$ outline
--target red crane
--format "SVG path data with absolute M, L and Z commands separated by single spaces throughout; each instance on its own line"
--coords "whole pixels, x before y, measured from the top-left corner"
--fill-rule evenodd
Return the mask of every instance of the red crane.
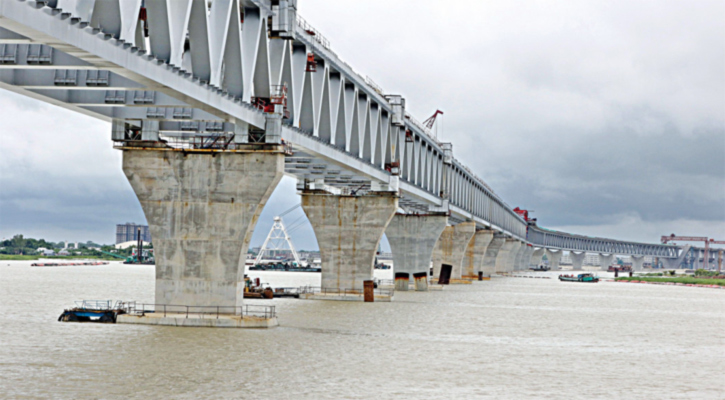
M 529 218 L 529 212 L 533 213 L 535 211 L 531 210 L 525 210 L 518 207 L 516 207 L 513 211 L 520 216 L 527 222 L 536 222 L 536 218 Z
M 665 244 L 671 241 L 684 241 L 703 242 L 705 243 L 704 250 L 704 260 L 703 267 L 708 270 L 709 266 L 709 248 L 711 244 L 725 244 L 725 241 L 718 241 L 704 237 L 699 237 L 677 236 L 674 233 L 669 236 L 661 236 L 661 243 Z
M 428 129 L 432 129 L 435 123 L 436 119 L 438 115 L 442 115 L 444 114 L 441 110 L 436 110 L 436 112 L 430 118 L 426 119 L 423 123 Z

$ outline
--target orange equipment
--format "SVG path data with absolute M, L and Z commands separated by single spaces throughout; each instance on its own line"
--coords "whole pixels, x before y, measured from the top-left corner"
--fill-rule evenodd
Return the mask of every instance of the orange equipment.
M 308 53 L 307 57 L 306 72 L 316 72 L 317 70 L 317 63 L 316 61 L 313 53 Z

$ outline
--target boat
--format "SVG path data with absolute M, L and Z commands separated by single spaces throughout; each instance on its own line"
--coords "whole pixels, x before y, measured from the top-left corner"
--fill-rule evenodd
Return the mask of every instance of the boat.
M 532 268 L 530 268 L 530 270 L 540 272 L 545 272 L 550 270 L 550 268 L 543 265 L 540 266 Z
M 114 303 L 110 300 L 84 300 L 75 302 L 77 307 L 69 309 L 65 309 L 62 314 L 58 317 L 58 321 L 63 322 L 86 322 L 109 323 L 116 323 L 117 316 L 125 313 L 124 303 L 118 301 Z
M 582 282 L 595 283 L 599 281 L 599 278 L 590 273 L 584 273 L 576 276 L 572 275 L 559 275 L 558 279 L 563 282 Z

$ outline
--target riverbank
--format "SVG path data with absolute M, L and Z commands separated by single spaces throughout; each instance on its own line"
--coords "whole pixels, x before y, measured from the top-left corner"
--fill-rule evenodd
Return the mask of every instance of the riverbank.
M 664 277 L 638 277 L 619 277 L 614 280 L 618 282 L 643 283 L 688 286 L 710 287 L 715 286 L 725 288 L 725 279 L 714 279 L 690 277 L 674 277 L 670 278 Z
M 85 256 L 81 255 L 69 256 L 54 256 L 32 255 L 10 255 L 0 254 L 0 261 L 33 261 L 42 259 L 65 260 L 96 260 L 113 261 L 117 261 L 120 259 L 109 256 Z

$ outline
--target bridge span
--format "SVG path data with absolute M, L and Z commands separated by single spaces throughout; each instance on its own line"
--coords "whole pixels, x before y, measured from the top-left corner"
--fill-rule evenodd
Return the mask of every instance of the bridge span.
M 405 276 L 426 275 L 432 259 L 437 272 L 444 263 L 453 266 L 453 279 L 468 279 L 481 271 L 489 273 L 527 268 L 546 254 L 555 266 L 563 250 L 571 251 L 576 261 L 587 252 L 599 253 L 605 261 L 616 254 L 677 260 L 685 254 L 680 247 L 588 237 L 543 229 L 521 217 L 480 178 L 454 156 L 452 144 L 440 142 L 406 110 L 406 98 L 386 91 L 345 63 L 332 49 L 328 39 L 296 14 L 296 0 L 1 0 L 0 5 L 0 87 L 112 123 L 111 140 L 123 154 L 123 169 L 142 206 L 154 238 L 157 264 L 156 303 L 213 306 L 241 305 L 245 253 L 262 208 L 283 175 L 296 176 L 304 210 L 315 231 L 322 257 L 322 287 L 327 289 L 359 290 L 371 276 L 375 252 L 383 234 L 387 234 L 404 291 L 408 288 Z M 427 282 L 415 287 L 425 291 Z

